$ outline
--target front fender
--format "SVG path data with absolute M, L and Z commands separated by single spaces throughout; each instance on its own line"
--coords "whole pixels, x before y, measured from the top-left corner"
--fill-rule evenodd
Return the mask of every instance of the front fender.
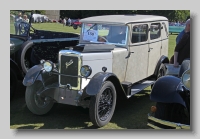
M 168 103 L 179 103 L 185 106 L 185 102 L 184 101 L 178 92 L 178 88 L 180 83 L 181 83 L 181 79 L 171 75 L 169 76 L 164 76 L 159 78 L 155 83 L 152 89 L 150 96 L 150 100 L 157 102 Z
M 36 65 L 29 69 L 25 76 L 23 80 L 23 84 L 24 86 L 28 86 L 32 85 L 35 81 L 37 78 L 37 80 L 41 80 L 42 82 L 42 78 L 40 73 L 42 72 L 42 68 L 43 68 L 41 64 L 40 65 Z
M 124 92 L 125 95 L 125 93 L 121 85 L 119 80 L 115 74 L 111 73 L 108 73 L 100 72 L 96 74 L 95 74 L 91 80 L 90 81 L 86 88 L 86 94 L 91 95 L 95 95 L 99 92 L 101 88 L 103 83 L 108 80 L 112 82 L 114 85 L 116 89 L 116 91 Z

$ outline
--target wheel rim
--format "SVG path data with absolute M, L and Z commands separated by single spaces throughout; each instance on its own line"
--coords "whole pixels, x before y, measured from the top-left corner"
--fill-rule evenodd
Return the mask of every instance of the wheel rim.
M 35 103 L 38 107 L 43 108 L 45 108 L 50 102 L 45 100 L 45 98 L 40 96 L 41 95 L 36 95 L 40 93 L 37 92 L 34 96 Z
M 110 88 L 106 88 L 101 95 L 100 100 L 99 98 L 98 113 L 99 119 L 102 121 L 104 121 L 108 118 L 112 108 L 113 104 L 113 99 L 112 90 Z

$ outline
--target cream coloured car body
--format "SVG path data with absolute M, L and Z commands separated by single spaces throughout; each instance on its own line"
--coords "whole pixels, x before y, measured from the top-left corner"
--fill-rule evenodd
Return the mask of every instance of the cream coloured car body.
M 168 55 L 168 22 L 167 18 L 161 16 L 143 15 L 128 16 L 118 15 L 109 15 L 107 16 L 91 17 L 81 20 L 82 23 L 102 23 L 121 25 L 125 24 L 129 27 L 128 36 L 127 45 L 123 47 L 116 46 L 111 52 L 109 57 L 104 57 L 104 53 L 97 54 L 87 53 L 87 60 L 83 60 L 83 64 L 89 65 L 93 69 L 92 73 L 89 78 L 92 78 L 95 73 L 100 72 L 103 66 L 107 67 L 107 72 L 111 72 L 115 74 L 118 78 L 120 82 L 126 81 L 127 82 L 135 83 L 150 76 L 154 74 L 155 69 L 160 58 L 163 55 L 167 57 Z M 148 33 L 148 38 L 145 42 L 131 43 L 131 39 L 133 31 L 132 28 L 137 25 L 147 24 L 149 29 L 152 23 L 159 23 L 161 26 L 160 31 L 161 29 L 161 34 L 159 38 L 151 40 L 150 37 L 150 30 Z M 82 90 L 86 86 L 90 79 L 84 80 L 83 78 L 82 83 Z M 92 57 L 99 57 L 99 56 L 105 60 L 95 59 Z M 131 51 L 130 57 L 126 58 L 128 55 Z

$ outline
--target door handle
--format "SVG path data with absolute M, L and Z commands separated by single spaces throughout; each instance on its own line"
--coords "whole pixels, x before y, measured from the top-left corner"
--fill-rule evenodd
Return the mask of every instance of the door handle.
M 150 50 L 154 48 L 149 48 L 148 52 L 152 51 Z
M 127 56 L 125 57 L 126 59 L 130 57 L 131 53 L 135 53 L 133 52 L 129 52 Z

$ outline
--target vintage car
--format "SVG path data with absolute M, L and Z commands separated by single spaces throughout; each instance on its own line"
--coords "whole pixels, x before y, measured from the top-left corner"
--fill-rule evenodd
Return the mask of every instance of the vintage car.
M 166 75 L 158 79 L 155 83 L 150 95 L 150 100 L 154 102 L 156 102 L 155 106 L 151 106 L 150 110 L 152 111 L 148 114 L 148 120 L 147 124 L 150 128 L 155 129 L 190 129 L 190 61 L 191 60 L 187 59 L 182 62 L 178 75 L 179 76 L 170 75 Z
M 62 49 L 69 46 L 74 46 L 78 44 L 79 36 L 79 35 L 74 33 L 70 33 L 54 32 L 46 30 L 38 30 L 32 27 L 31 22 L 33 12 L 31 11 L 11 11 L 10 22 L 10 94 L 12 97 L 16 89 L 18 81 L 19 80 L 23 80 L 24 76 L 29 68 L 35 65 L 35 64 L 39 64 L 39 60 L 42 59 L 50 59 L 55 62 L 57 62 L 57 53 Z M 15 22 L 15 17 L 19 13 L 23 14 L 20 16 L 26 15 L 28 16 L 29 22 L 27 22 L 22 19 L 18 20 L 20 21 Z
M 43 115 L 49 112 L 54 104 L 55 103 L 59 103 L 76 106 L 80 106 L 84 108 L 89 108 L 89 116 L 94 126 L 101 127 L 106 125 L 111 119 L 114 113 L 117 99 L 127 99 L 154 83 L 157 78 L 161 76 L 165 68 L 164 63 L 169 63 L 168 54 L 168 42 L 169 36 L 168 31 L 168 19 L 162 16 L 144 15 L 104 15 L 85 18 L 79 21 L 82 23 L 79 44 L 76 46 L 60 50 L 58 54 L 58 63 L 54 62 L 49 59 L 42 59 L 39 64 L 29 69 L 22 83 L 26 86 L 25 99 L 28 109 L 34 114 L 39 115 Z M 157 26 L 154 30 L 150 30 L 151 26 Z

